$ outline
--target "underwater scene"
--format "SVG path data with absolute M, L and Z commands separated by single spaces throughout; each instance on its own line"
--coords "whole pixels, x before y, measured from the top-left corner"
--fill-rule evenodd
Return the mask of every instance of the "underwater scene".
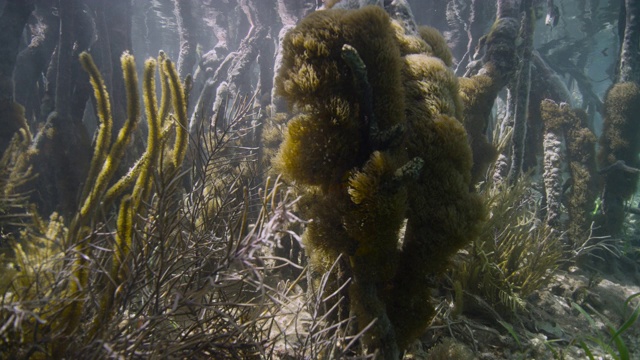
M 0 359 L 352 359 L 411 360 L 640 359 L 640 0 L 0 0 Z

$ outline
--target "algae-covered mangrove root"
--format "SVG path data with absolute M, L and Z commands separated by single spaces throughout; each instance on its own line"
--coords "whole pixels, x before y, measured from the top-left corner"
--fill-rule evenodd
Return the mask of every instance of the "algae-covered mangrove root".
M 377 319 L 364 337 L 365 346 L 371 351 L 378 350 L 385 359 L 393 359 L 424 331 L 434 313 L 429 293 L 433 285 L 432 279 L 445 269 L 448 257 L 473 238 L 484 213 L 480 198 L 469 191 L 471 180 L 471 152 L 461 119 L 462 109 L 457 78 L 441 58 L 449 60 L 442 36 L 430 31 L 424 39 L 390 18 L 382 8 L 371 6 L 356 10 L 326 10 L 311 14 L 287 34 L 283 42 L 282 64 L 276 82 L 277 94 L 287 100 L 295 116 L 288 122 L 285 138 L 274 161 L 274 166 L 303 191 L 303 214 L 312 220 L 303 236 L 313 271 L 326 271 L 340 255 L 348 256 L 354 282 L 350 289 L 351 307 L 356 314 L 361 329 Z M 406 230 L 404 239 L 398 239 L 405 220 Z

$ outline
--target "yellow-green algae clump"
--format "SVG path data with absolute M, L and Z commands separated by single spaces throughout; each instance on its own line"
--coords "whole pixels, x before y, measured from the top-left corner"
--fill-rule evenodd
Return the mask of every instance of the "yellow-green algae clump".
M 288 129 L 278 160 L 284 173 L 308 185 L 327 186 L 332 183 L 343 181 L 344 174 L 365 161 L 371 151 L 367 146 L 367 139 L 360 135 L 368 130 L 365 122 L 361 121 L 357 95 L 358 90 L 350 75 L 349 67 L 341 58 L 343 44 L 348 44 L 356 48 L 367 67 L 368 73 L 384 75 L 368 78 L 374 91 L 372 101 L 379 127 L 384 129 L 403 121 L 404 104 L 399 74 L 401 62 L 395 41 L 390 35 L 388 16 L 380 8 L 370 7 L 359 11 L 337 10 L 320 11 L 312 14 L 288 34 L 283 45 L 283 62 L 280 74 L 276 81 L 278 93 L 288 101 L 290 106 L 298 109 L 302 112 L 289 122 Z
M 453 56 L 449 47 L 441 33 L 436 28 L 429 26 L 424 25 L 419 27 L 418 31 L 421 37 L 431 48 L 430 55 L 437 57 L 443 61 L 447 67 L 451 67 L 453 64 Z
M 459 78 L 460 90 L 460 95 L 464 104 L 463 115 L 464 123 L 472 150 L 474 163 L 472 169 L 472 175 L 473 183 L 477 183 L 483 179 L 488 168 L 496 160 L 498 153 L 494 146 L 489 142 L 484 134 L 487 127 L 487 120 L 492 108 L 495 94 L 496 83 L 493 78 L 487 75 L 476 75 L 470 78 Z
M 367 7 L 357 10 L 329 10 L 312 13 L 287 35 L 283 44 L 283 64 L 276 82 L 277 92 L 286 99 L 295 115 L 289 122 L 284 141 L 274 162 L 277 168 L 301 190 L 303 214 L 311 220 L 303 237 L 314 271 L 326 271 L 340 254 L 348 256 L 355 279 L 350 291 L 352 308 L 358 316 L 359 327 L 365 327 L 373 317 L 378 320 L 366 341 L 388 357 L 396 348 L 403 349 L 424 331 L 434 313 L 429 294 L 436 276 L 445 269 L 447 258 L 475 236 L 484 213 L 479 196 L 470 192 L 472 158 L 465 131 L 460 121 L 462 110 L 457 79 L 448 67 L 442 39 L 429 32 L 428 43 L 418 36 L 408 35 L 380 7 Z M 365 66 L 355 66 L 345 53 L 353 48 Z M 407 222 L 404 240 L 398 238 L 405 218 Z
M 478 225 L 485 216 L 481 200 L 476 194 L 470 193 L 472 157 L 465 130 L 460 120 L 463 110 L 459 93 L 458 80 L 444 62 L 438 58 L 424 54 L 412 54 L 404 57 L 403 81 L 406 93 L 406 138 L 403 145 L 409 157 L 419 156 L 426 163 L 416 182 L 409 185 L 408 190 L 410 194 L 407 212 L 407 225 L 398 272 L 395 277 L 388 309 L 393 322 L 397 324 L 399 341 L 410 341 L 418 336 L 426 327 L 433 314 L 429 293 L 434 284 L 434 277 L 445 269 L 449 257 L 476 236 Z M 410 343 L 401 343 L 404 347 Z

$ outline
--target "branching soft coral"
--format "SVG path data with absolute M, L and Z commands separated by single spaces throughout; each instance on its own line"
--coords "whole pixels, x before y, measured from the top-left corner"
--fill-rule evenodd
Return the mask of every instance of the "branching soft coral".
M 160 159 L 160 153 L 168 143 L 161 138 L 168 137 L 169 131 L 159 131 L 163 112 L 158 110 L 155 92 L 156 61 L 151 59 L 146 62 L 143 89 L 149 132 L 146 151 L 128 173 L 112 185 L 112 181 L 119 163 L 129 143 L 140 116 L 138 84 L 134 58 L 126 52 L 121 59 L 127 89 L 128 119 L 120 130 L 115 142 L 111 145 L 112 117 L 108 95 L 101 75 L 89 54 L 81 53 L 80 62 L 89 74 L 95 95 L 100 122 L 91 165 L 77 210 L 67 228 L 62 218 L 54 214 L 47 226 L 37 215 L 33 215 L 33 224 L 29 229 L 21 232 L 21 240 L 14 244 L 15 257 L 9 261 L 17 265 L 9 280 L 11 290 L 2 301 L 16 303 L 42 303 L 33 310 L 33 320 L 23 331 L 41 346 L 43 353 L 56 358 L 66 357 L 70 349 L 83 341 L 91 341 L 115 313 L 114 299 L 118 296 L 117 288 L 126 280 L 122 272 L 130 260 L 135 215 L 149 198 L 153 182 L 153 173 Z M 117 222 L 117 229 L 110 260 L 112 270 L 104 277 L 92 275 L 89 271 L 95 237 L 94 227 L 102 216 L 101 210 L 108 211 L 112 202 L 126 191 L 131 193 L 122 199 Z M 164 149 L 172 155 L 168 168 L 174 175 L 180 166 L 186 150 L 186 132 L 177 129 L 186 129 L 186 106 L 182 87 L 173 64 L 165 59 L 162 64 L 170 90 L 176 121 L 175 142 L 172 149 Z M 91 288 L 101 289 L 99 305 L 87 301 L 87 295 Z M 24 251 L 21 243 L 31 245 L 35 245 Z M 46 329 L 39 329 L 39 323 L 47 324 Z M 41 291 L 48 291 L 45 299 Z M 80 330 L 86 330 L 81 337 Z

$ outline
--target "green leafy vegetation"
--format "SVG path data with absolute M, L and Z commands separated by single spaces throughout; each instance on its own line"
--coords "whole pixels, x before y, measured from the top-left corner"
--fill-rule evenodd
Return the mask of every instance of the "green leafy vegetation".
M 589 359 L 596 360 L 590 347 L 594 344 L 607 354 L 614 360 L 628 360 L 632 359 L 631 355 L 625 342 L 622 336 L 629 328 L 635 324 L 640 314 L 640 305 L 636 305 L 634 309 L 624 318 L 622 323 L 619 327 L 612 323 L 603 315 L 589 306 L 589 310 L 597 315 L 605 324 L 606 331 L 609 335 L 608 337 L 604 335 L 594 319 L 585 308 L 574 302 L 570 305 L 579 312 L 588 322 L 597 335 L 593 336 L 578 337 L 575 340 L 585 352 Z M 628 297 L 624 303 L 624 308 L 629 309 L 632 302 L 635 298 L 640 297 L 640 293 L 636 293 Z
M 558 266 L 562 256 L 562 247 L 558 234 L 538 218 L 538 208 L 534 195 L 528 188 L 528 181 L 524 178 L 513 186 L 502 184 L 487 184 L 487 188 L 483 193 L 489 209 L 490 217 L 483 225 L 479 237 L 459 255 L 451 279 L 459 284 L 464 293 L 464 311 L 480 310 L 472 295 L 478 296 L 500 312 L 513 313 L 524 308 L 525 300 L 527 296 L 547 283 Z

